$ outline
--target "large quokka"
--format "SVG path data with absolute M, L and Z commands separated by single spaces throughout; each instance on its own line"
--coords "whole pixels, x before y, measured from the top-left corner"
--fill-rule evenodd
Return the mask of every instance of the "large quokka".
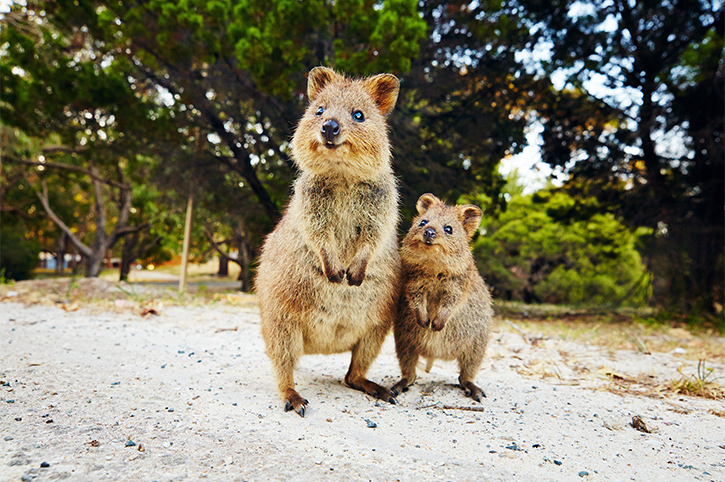
M 448 206 L 431 194 L 423 194 L 417 202 L 418 215 L 403 241 L 401 249 L 402 275 L 402 293 L 399 305 L 400 313 L 394 324 L 394 337 L 402 378 L 391 390 L 397 395 L 416 380 L 416 366 L 420 356 L 428 358 L 428 370 L 434 359 L 457 360 L 460 368 L 459 383 L 467 395 L 480 402 L 485 395 L 474 382 L 485 354 L 493 317 L 492 302 L 488 289 L 478 272 L 468 243 L 480 225 L 482 214 L 480 208 L 473 205 Z
M 295 389 L 293 372 L 301 355 L 353 352 L 345 381 L 349 386 L 392 403 L 396 400 L 391 391 L 367 379 L 367 371 L 378 354 L 395 317 L 399 285 L 400 262 L 397 245 L 398 193 L 391 166 L 386 117 L 396 104 L 399 88 L 399 80 L 391 74 L 380 74 L 361 80 L 349 79 L 327 68 L 318 67 L 309 72 L 307 92 L 309 105 L 297 128 L 292 141 L 293 157 L 301 172 L 294 185 L 294 192 L 281 220 L 264 244 L 256 279 L 256 289 L 260 306 L 262 333 L 286 411 L 294 410 L 303 417 L 308 403 Z

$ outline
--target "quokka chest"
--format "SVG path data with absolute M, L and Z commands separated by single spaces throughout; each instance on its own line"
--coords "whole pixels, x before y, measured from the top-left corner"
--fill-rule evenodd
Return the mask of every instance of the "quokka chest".
M 404 282 L 405 292 L 408 296 L 423 295 L 429 305 L 437 305 L 445 299 L 452 297 L 459 297 L 465 294 L 470 283 L 467 277 L 458 275 L 428 273 L 424 274 L 419 270 L 412 269 L 404 274 Z
M 322 180 L 311 179 L 301 183 L 299 193 L 302 211 L 308 214 L 308 218 L 312 225 L 311 229 L 330 231 L 339 239 L 348 238 L 353 238 L 379 230 L 381 226 L 389 224 L 390 217 L 394 217 L 395 202 L 394 195 L 394 185 L 382 182 L 375 183 L 369 182 L 364 182 L 349 184 L 328 179 Z

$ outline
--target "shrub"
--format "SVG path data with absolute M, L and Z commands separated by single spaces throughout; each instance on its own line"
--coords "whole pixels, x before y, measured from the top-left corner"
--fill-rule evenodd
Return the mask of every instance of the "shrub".
M 7 227 L 2 227 L 0 230 L 0 269 L 6 279 L 21 280 L 31 278 L 33 271 L 38 264 L 40 249 L 40 243 L 36 240 L 30 240 L 26 239 L 23 233 Z
M 644 230 L 633 231 L 627 228 L 611 213 L 597 213 L 595 199 L 576 200 L 564 193 L 544 190 L 528 196 L 519 195 L 512 198 L 506 211 L 496 219 L 486 221 L 483 228 L 486 234 L 478 238 L 474 245 L 474 251 L 480 271 L 499 298 L 536 302 L 594 305 L 639 306 L 646 303 L 649 297 L 648 276 L 640 256 L 635 247 L 640 236 L 647 234 Z

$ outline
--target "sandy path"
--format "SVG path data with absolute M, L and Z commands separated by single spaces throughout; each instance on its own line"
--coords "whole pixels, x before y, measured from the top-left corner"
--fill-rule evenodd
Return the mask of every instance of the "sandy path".
M 480 405 L 465 398 L 457 387 L 455 365 L 438 363 L 392 406 L 345 387 L 342 383 L 350 355 L 304 357 L 295 377 L 301 393 L 311 401 L 306 418 L 282 411 L 260 335 L 258 314 L 252 309 L 168 307 L 159 316 L 143 317 L 130 313 L 65 312 L 55 307 L 0 303 L 0 481 L 57 480 L 88 481 L 275 480 L 408 480 L 633 480 L 642 481 L 725 480 L 725 421 L 711 412 L 725 410 L 724 402 L 684 397 L 651 398 L 602 390 L 609 383 L 599 372 L 602 367 L 633 377 L 673 379 L 682 361 L 669 354 L 646 355 L 621 351 L 612 356 L 596 348 L 549 339 L 533 347 L 516 333 L 498 330 L 478 380 L 489 397 Z M 390 337 L 369 375 L 371 379 L 392 385 L 399 374 Z M 629 425 L 633 415 L 640 415 L 653 433 L 641 433 Z M 484 407 L 484 411 L 461 410 L 467 407 Z M 717 374 L 725 371 L 723 366 L 713 365 Z

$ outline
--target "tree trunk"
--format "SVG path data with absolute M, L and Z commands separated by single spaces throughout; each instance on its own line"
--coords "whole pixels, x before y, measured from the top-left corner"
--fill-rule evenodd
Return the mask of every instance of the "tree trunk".
M 74 247 L 70 264 L 72 276 L 76 276 L 79 272 L 84 260 L 82 256 L 80 263 L 78 260 L 79 251 Z
M 229 274 L 229 267 L 230 257 L 220 252 L 219 255 L 219 267 L 217 275 L 219 277 L 227 277 Z
M 65 232 L 61 230 L 60 236 L 59 236 L 56 249 L 56 259 L 55 274 L 62 274 L 64 270 L 64 265 L 65 255 L 67 251 L 67 236 Z
M 132 263 L 136 260 L 136 248 L 139 238 L 139 233 L 135 232 L 128 235 L 124 238 L 124 242 L 122 252 L 119 275 L 119 281 L 128 281 L 129 276 Z
M 85 277 L 98 277 L 102 271 L 105 254 L 103 251 L 95 251 L 89 256 L 85 257 Z
M 249 268 L 250 258 L 248 242 L 246 236 L 243 236 L 240 240 L 238 248 L 238 263 L 240 267 L 240 272 L 238 280 L 241 281 L 241 291 L 246 293 L 251 291 L 251 286 Z

